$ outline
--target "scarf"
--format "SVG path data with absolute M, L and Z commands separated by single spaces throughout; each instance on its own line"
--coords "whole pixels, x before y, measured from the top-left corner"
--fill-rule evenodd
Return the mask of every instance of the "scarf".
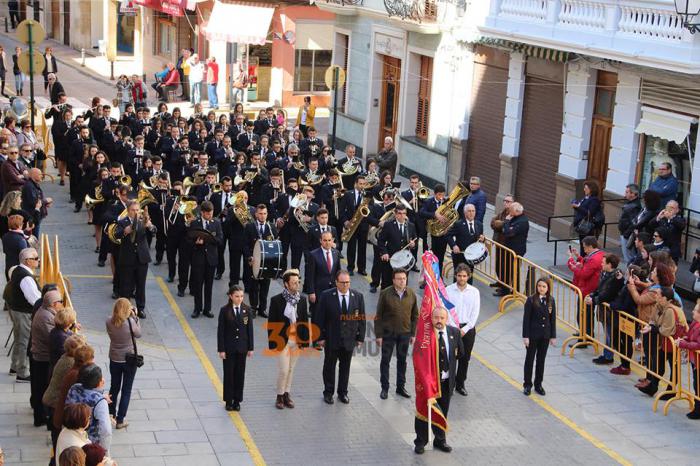
M 290 293 L 285 287 L 282 292 L 282 295 L 285 300 L 287 304 L 285 308 L 284 313 L 285 317 L 287 317 L 292 324 L 296 322 L 296 306 L 300 300 L 301 296 L 298 292 L 294 294 Z

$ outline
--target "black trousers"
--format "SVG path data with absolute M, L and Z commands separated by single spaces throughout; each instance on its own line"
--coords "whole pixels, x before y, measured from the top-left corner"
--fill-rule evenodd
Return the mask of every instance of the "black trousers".
M 225 271 L 225 251 L 227 242 L 230 250 L 231 244 L 229 237 L 226 235 L 224 235 L 222 244 L 218 247 L 218 263 L 216 269 L 216 275 L 223 275 Z
M 620 326 L 620 319 L 621 314 L 613 311 L 612 316 L 612 329 L 611 340 L 613 348 L 620 353 L 630 359 L 633 357 L 634 351 L 634 338 L 621 331 Z M 630 361 L 621 357 L 620 359 L 622 368 L 630 368 Z
M 167 242 L 167 238 L 166 234 L 162 230 L 162 228 L 158 228 L 156 235 L 156 242 L 155 246 L 156 252 L 156 262 L 162 262 L 163 257 L 166 247 Z
M 593 305 L 584 304 L 586 312 L 585 325 L 586 325 L 585 332 L 593 338 L 595 334 L 595 309 Z M 582 319 L 580 313 L 577 316 L 577 321 L 579 325 L 579 334 L 582 335 L 584 331 L 582 327 Z
M 546 338 L 536 339 L 531 338 L 528 346 L 526 350 L 526 356 L 524 368 L 524 387 L 532 387 L 532 378 L 533 362 L 535 362 L 535 378 L 534 385 L 539 386 L 542 384 L 547 351 L 549 346 L 549 339 Z
M 172 235 L 168 235 L 166 242 L 166 254 L 168 266 L 168 277 L 174 279 L 177 273 L 178 255 L 180 244 L 184 241 L 184 237 L 180 235 L 174 235 L 170 234 Z
M 203 311 L 206 312 L 211 312 L 212 294 L 213 282 L 216 269 L 216 265 L 206 265 L 202 266 L 193 266 L 190 282 L 190 290 L 194 297 L 194 311 L 198 313 Z
M 108 255 L 111 251 L 114 246 L 108 238 L 106 234 L 103 229 L 102 238 L 100 244 L 100 249 L 98 257 L 98 262 L 106 262 Z
M 121 279 L 122 275 L 119 271 L 119 266 L 117 265 L 119 262 L 119 258 L 120 246 L 116 244 L 112 243 L 110 246 L 109 252 L 113 259 L 115 266 L 115 272 L 113 276 L 113 293 L 119 295 L 121 287 Z M 107 235 L 103 235 L 103 239 L 104 237 Z
M 301 259 L 305 256 L 304 252 L 305 252 L 304 248 L 306 243 L 306 239 L 302 229 L 300 233 L 293 233 L 291 239 L 290 245 L 291 251 L 291 268 L 299 269 L 301 264 Z
M 353 354 L 353 350 L 349 351 L 343 348 L 333 349 L 326 348 L 324 352 L 323 377 L 324 385 L 324 395 L 333 395 L 335 392 L 335 380 L 336 366 L 339 365 L 338 374 L 338 380 L 337 391 L 338 395 L 347 395 L 350 371 L 350 367 Z
M 242 278 L 241 275 L 241 262 L 244 258 L 243 253 L 243 248 L 242 241 L 237 243 L 232 242 L 229 238 L 229 265 L 230 269 L 229 282 L 237 285 Z
M 401 334 L 385 332 L 382 338 L 382 350 L 380 366 L 380 378 L 382 390 L 388 390 L 390 383 L 390 377 L 389 373 L 391 360 L 395 346 L 397 351 L 397 374 L 396 385 L 397 389 L 405 387 L 406 379 L 407 357 L 411 335 L 411 333 Z
M 348 271 L 353 271 L 357 265 L 358 272 L 366 272 L 366 259 L 367 237 L 367 231 L 358 229 L 348 242 L 347 253 Z
M 259 280 L 253 279 L 251 265 L 246 262 L 244 265 L 244 271 L 245 287 L 249 294 L 249 300 L 251 307 L 255 308 L 257 311 L 262 312 L 266 311 L 267 307 L 267 301 L 270 284 L 270 279 L 265 279 Z
M 6 72 L 0 72 L 0 94 L 4 96 L 5 92 L 6 78 Z
M 428 441 L 428 422 L 415 417 L 415 426 L 416 438 L 414 441 L 415 446 L 425 446 Z M 449 379 L 441 381 L 441 390 L 442 396 L 436 400 L 438 405 L 441 409 L 446 420 L 447 418 L 450 404 L 451 396 L 449 389 Z M 434 438 L 434 444 L 446 443 L 445 431 L 433 425 L 432 427 Z
M 446 250 L 448 245 L 446 236 L 440 237 L 435 237 L 431 235 L 431 248 L 432 252 L 437 256 L 438 261 L 440 273 L 442 275 L 443 266 L 443 262 Z
M 19 10 L 19 3 L 17 2 L 11 2 L 13 3 L 8 3 L 10 19 L 11 21 L 11 25 L 12 29 L 15 29 L 17 25 L 18 25 L 20 21 Z
M 179 262 L 178 265 L 178 290 L 184 292 L 187 288 L 189 281 L 190 266 L 192 254 L 192 247 L 184 241 L 182 241 L 178 249 Z
M 226 357 L 223 361 L 223 400 L 227 403 L 243 401 L 243 394 L 247 353 L 231 353 L 227 352 Z
M 464 388 L 467 377 L 468 368 L 475 339 L 476 333 L 476 329 L 472 328 L 462 336 L 462 340 L 464 349 L 464 353 L 462 357 L 458 359 L 458 367 L 456 377 L 456 386 L 459 387 Z
M 145 310 L 146 299 L 145 292 L 146 280 L 148 269 L 148 264 L 140 264 L 136 266 L 119 266 L 117 274 L 120 278 L 119 282 L 120 286 L 118 296 L 125 298 L 130 299 L 135 290 L 135 296 L 136 306 L 139 311 Z
M 42 402 L 43 395 L 49 384 L 50 361 L 36 361 L 30 355 L 30 370 L 31 378 L 30 382 L 31 386 L 30 404 L 33 410 L 35 424 L 38 420 L 43 423 L 47 422 L 48 414 Z
M 81 205 L 83 200 L 84 199 L 80 199 L 82 177 L 82 173 L 77 163 L 70 161 L 68 163 L 68 169 L 70 173 L 69 182 L 69 191 L 71 199 L 75 202 L 76 206 Z
M 373 262 L 370 274 L 372 280 L 370 286 L 382 289 L 386 288 L 392 284 L 392 269 L 390 263 L 381 260 L 378 246 L 373 246 Z

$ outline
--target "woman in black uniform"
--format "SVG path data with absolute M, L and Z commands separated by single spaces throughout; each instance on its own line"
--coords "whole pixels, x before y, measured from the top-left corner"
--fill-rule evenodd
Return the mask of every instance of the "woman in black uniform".
M 542 385 L 546 354 L 549 345 L 554 345 L 556 341 L 556 309 L 554 299 L 551 295 L 551 284 L 546 278 L 540 277 L 536 283 L 536 292 L 527 299 L 524 308 L 522 337 L 526 350 L 526 356 L 524 368 L 524 377 L 523 392 L 526 396 L 530 395 L 533 384 L 532 379 L 533 362 L 536 361 L 534 386 L 535 392 L 542 396 L 546 395 Z

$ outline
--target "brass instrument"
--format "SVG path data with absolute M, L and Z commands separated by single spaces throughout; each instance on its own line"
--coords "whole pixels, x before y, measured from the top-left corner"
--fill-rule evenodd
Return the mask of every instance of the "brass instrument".
M 249 171 L 245 173 L 243 177 L 239 175 L 236 176 L 234 180 L 234 186 L 237 186 L 243 183 L 251 183 L 259 173 L 261 168 L 257 167 L 259 168 L 255 171 Z
M 234 197 L 232 205 L 234 214 L 240 223 L 245 227 L 249 223 L 253 221 L 250 212 L 246 203 L 244 200 L 243 196 L 236 193 Z
M 222 191 L 222 187 L 221 183 L 215 183 L 211 188 L 211 192 L 214 193 L 218 193 Z
M 137 200 L 141 208 L 144 209 L 149 204 L 157 204 L 157 201 L 151 192 L 147 189 L 139 189 L 137 196 Z
M 119 183 L 127 186 L 131 186 L 132 180 L 132 178 L 128 175 L 124 175 L 120 177 L 119 178 Z
M 176 219 L 180 205 L 180 202 L 181 196 L 177 196 L 174 202 L 170 212 L 168 216 L 168 223 L 174 223 Z
M 294 215 L 299 225 L 307 234 L 310 229 L 312 224 L 303 220 L 303 216 L 305 215 L 305 206 L 307 205 L 308 201 L 307 195 L 302 193 L 303 194 L 297 194 L 290 202 L 290 207 L 294 208 Z
M 121 245 L 121 239 L 116 237 L 117 223 L 127 217 L 128 213 L 128 209 L 124 209 L 118 217 L 117 222 L 111 224 L 107 226 L 106 231 L 107 236 L 114 244 Z
M 361 165 L 352 163 L 352 161 L 348 159 L 341 167 L 340 174 L 342 176 L 351 176 L 356 174 L 360 170 L 360 166 Z
M 371 196 L 365 196 L 349 221 L 349 227 L 344 230 L 341 239 L 342 242 L 348 242 L 354 234 L 359 226 L 362 220 L 370 214 L 369 205 L 372 199 Z
M 100 183 L 95 189 L 95 198 L 92 198 L 88 195 L 85 196 L 84 201 L 87 209 L 94 208 L 95 204 L 101 203 L 105 201 L 104 197 L 102 194 L 102 186 Z
M 368 232 L 367 238 L 369 242 L 376 246 L 378 243 L 378 237 L 384 227 L 376 226 L 371 226 Z M 382 221 L 384 226 L 387 222 L 391 222 L 395 217 L 395 213 L 393 208 L 385 212 L 379 220 L 380 224 Z
M 452 191 L 449 196 L 436 212 L 444 217 L 444 221 L 440 221 L 436 218 L 428 220 L 426 224 L 428 232 L 435 237 L 440 237 L 446 234 L 459 217 L 457 212 L 455 209 L 456 204 L 463 198 L 469 195 L 470 191 L 463 184 L 459 183 Z
M 333 185 L 333 194 L 332 199 L 333 201 L 335 218 L 338 219 L 339 217 L 339 206 L 340 200 L 346 191 L 341 182 Z
M 426 187 L 421 183 L 419 188 L 417 191 L 417 197 L 421 200 L 423 201 L 429 198 L 431 195 L 430 189 Z
M 310 172 L 306 174 L 306 181 L 308 185 L 315 186 L 319 185 L 325 179 L 325 175 L 321 173 L 312 173 Z
M 375 187 L 378 183 L 379 181 L 379 176 L 376 172 L 372 171 L 371 171 L 366 174 L 365 179 L 366 182 L 365 187 L 367 189 L 371 189 Z
M 182 200 L 178 209 L 176 212 L 184 216 L 185 225 L 188 226 L 197 218 L 196 210 L 198 208 L 196 199 L 191 201 L 189 197 L 188 200 Z
M 145 180 L 142 180 L 139 184 L 138 186 L 141 191 L 141 189 L 146 190 L 151 190 L 155 189 L 155 185 L 149 184 L 146 183 Z
M 305 169 L 306 168 L 304 163 L 300 161 L 300 157 L 298 155 L 292 162 L 293 167 L 297 170 L 300 171 L 304 171 Z

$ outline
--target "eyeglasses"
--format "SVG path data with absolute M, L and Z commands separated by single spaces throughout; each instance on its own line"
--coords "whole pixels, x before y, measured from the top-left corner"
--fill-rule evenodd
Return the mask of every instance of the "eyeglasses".
M 660 238 L 660 235 L 658 234 L 654 234 L 653 237 L 658 238 Z
M 16 155 L 20 152 L 16 151 L 7 152 L 11 155 Z
M 38 257 L 30 257 L 32 258 L 28 258 L 28 260 L 33 260 L 40 261 L 40 258 Z
M 338 284 L 350 284 L 350 281 L 337 281 Z

